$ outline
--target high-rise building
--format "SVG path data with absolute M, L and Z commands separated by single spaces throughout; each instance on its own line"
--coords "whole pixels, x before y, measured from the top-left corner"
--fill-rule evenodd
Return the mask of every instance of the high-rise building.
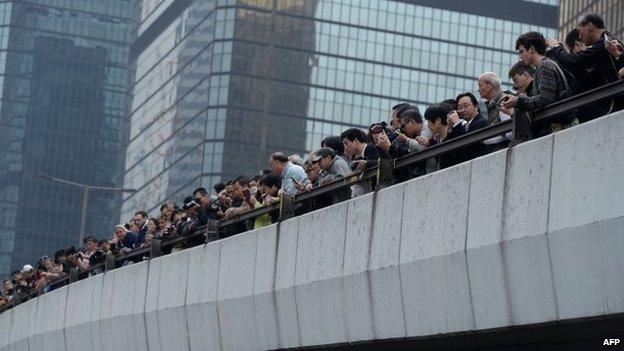
M 129 46 L 136 35 L 140 3 L 135 0 L 21 0 L 0 2 L 0 145 L 0 275 L 27 263 L 32 263 L 44 254 L 53 254 L 55 249 L 78 244 L 83 194 L 83 190 L 37 178 L 40 174 L 86 184 L 111 187 L 122 185 L 128 122 L 129 85 L 133 77 L 128 66 Z M 86 230 L 101 237 L 108 236 L 119 217 L 119 202 L 122 194 L 93 191 L 88 204 Z
M 526 31 L 537 30 L 552 38 L 557 33 L 558 1 L 480 0 L 476 1 L 426 0 L 395 1 L 375 0 L 162 0 L 143 2 L 143 18 L 138 37 L 132 48 L 132 56 L 136 61 L 136 76 L 131 115 L 131 134 L 126 161 L 125 186 L 140 189 L 138 193 L 124 196 L 122 218 L 127 220 L 137 208 L 155 212 L 161 203 L 170 198 L 178 201 L 198 186 L 209 187 L 219 181 L 231 179 L 240 174 L 253 175 L 266 168 L 270 152 L 301 153 L 320 147 L 321 138 L 339 133 L 349 127 L 365 127 L 374 121 L 387 120 L 392 105 L 406 100 L 424 108 L 427 104 L 455 97 L 459 92 L 476 90 L 476 77 L 487 70 L 501 74 L 508 87 L 507 71 L 518 58 L 514 48 L 516 37 Z
M 591 13 L 595 13 L 599 15 L 604 19 L 606 28 L 616 37 L 621 39 L 624 38 L 624 0 L 560 0 L 559 37 L 563 40 L 568 32 L 576 27 L 584 15 Z

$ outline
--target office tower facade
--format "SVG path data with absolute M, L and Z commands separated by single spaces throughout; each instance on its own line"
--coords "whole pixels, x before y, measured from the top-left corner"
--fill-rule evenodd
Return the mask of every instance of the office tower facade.
M 487 71 L 494 71 L 506 79 L 508 69 L 518 59 L 514 47 L 516 37 L 526 31 L 537 30 L 548 36 L 556 36 L 558 14 L 556 1 L 479 0 L 474 2 L 445 0 L 381 1 L 362 0 L 165 0 L 143 2 L 144 14 L 138 38 L 132 48 L 132 56 L 137 65 L 131 116 L 131 133 L 126 162 L 125 187 L 141 189 L 138 193 L 124 196 L 121 220 L 127 220 L 135 210 L 143 208 L 155 214 L 163 202 L 169 199 L 180 201 L 198 186 L 210 187 L 218 181 L 231 179 L 241 174 L 252 176 L 267 168 L 268 156 L 275 151 L 301 154 L 320 146 L 321 139 L 351 127 L 366 127 L 375 121 L 387 120 L 392 105 L 406 100 L 424 108 L 427 104 L 454 97 L 461 91 L 476 91 L 476 76 Z
M 616 37 L 620 39 L 624 38 L 624 0 L 560 0 L 559 35 L 560 39 L 564 39 L 568 32 L 576 27 L 583 16 L 589 13 L 596 13 L 604 19 L 606 28 Z
M 2 93 L 0 99 L 0 273 L 5 274 L 27 263 L 33 264 L 42 254 L 52 255 L 55 249 L 78 244 L 83 195 L 82 189 L 48 181 L 37 174 L 86 184 L 112 187 L 122 185 L 129 98 L 128 90 L 131 79 L 128 63 L 129 45 L 136 33 L 140 2 L 128 0 L 21 0 L 0 2 L 0 85 Z M 93 191 L 88 204 L 86 231 L 101 237 L 109 236 L 119 216 L 121 194 Z

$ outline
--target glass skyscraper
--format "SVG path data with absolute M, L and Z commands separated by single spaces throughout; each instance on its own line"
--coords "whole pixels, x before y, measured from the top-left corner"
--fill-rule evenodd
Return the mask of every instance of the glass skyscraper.
M 133 78 L 128 65 L 129 47 L 135 36 L 138 25 L 140 2 L 128 0 L 21 0 L 0 2 L 0 274 L 4 275 L 26 263 L 32 264 L 43 254 L 54 254 L 54 250 L 78 243 L 82 200 L 82 190 L 38 178 L 37 173 L 85 184 L 104 186 L 120 186 L 123 182 L 123 167 L 128 126 L 127 113 L 129 102 L 128 89 Z M 87 233 L 107 238 L 118 218 L 121 194 L 93 191 L 89 202 L 86 226 Z
M 624 0 L 561 0 L 560 5 L 560 17 L 559 24 L 560 30 L 559 35 L 561 39 L 564 39 L 568 32 L 577 27 L 583 16 L 589 13 L 596 13 L 604 19 L 606 29 L 610 31 L 613 36 L 620 39 L 624 39 Z
M 518 58 L 514 48 L 516 36 L 534 29 L 552 38 L 557 32 L 558 8 L 556 1 L 489 0 L 469 1 L 431 0 L 396 1 L 372 0 L 145 0 L 138 40 L 132 45 L 131 56 L 136 62 L 136 75 L 131 112 L 130 139 L 126 161 L 125 187 L 141 189 L 138 193 L 124 196 L 122 219 L 127 220 L 137 208 L 155 212 L 166 199 L 180 200 L 198 186 L 210 187 L 218 181 L 231 179 L 241 174 L 253 175 L 266 168 L 270 152 L 301 153 L 320 147 L 321 139 L 351 127 L 366 127 L 374 121 L 387 120 L 390 106 L 406 100 L 425 108 L 427 104 L 455 97 L 459 92 L 476 91 L 476 79 L 482 72 L 493 71 L 502 76 L 508 86 L 507 71 Z

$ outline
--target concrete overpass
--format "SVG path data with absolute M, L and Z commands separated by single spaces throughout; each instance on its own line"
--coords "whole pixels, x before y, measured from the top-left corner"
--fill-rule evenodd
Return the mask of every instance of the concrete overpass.
M 617 337 L 612 330 L 624 330 L 624 197 L 624 116 L 622 112 L 367 195 L 264 228 L 91 277 L 31 300 L 0 315 L 0 350 L 265 350 L 327 346 L 343 349 L 425 345 L 439 339 L 436 349 L 465 348 L 473 341 L 499 339 L 502 346 L 506 337 L 514 337 L 526 344 L 556 342 L 578 339 L 601 350 L 603 338 Z M 583 340 L 587 325 L 595 333 Z M 541 334 L 548 329 L 559 339 Z

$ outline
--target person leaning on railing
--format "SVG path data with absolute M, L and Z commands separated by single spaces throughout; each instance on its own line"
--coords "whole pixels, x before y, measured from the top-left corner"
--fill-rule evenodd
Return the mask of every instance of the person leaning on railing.
M 259 179 L 259 184 L 255 190 L 246 201 L 248 202 L 250 207 L 255 209 L 270 205 L 275 203 L 279 203 L 280 199 L 277 195 L 279 190 L 281 187 L 281 181 L 280 177 L 273 175 L 266 175 Z M 270 214 L 264 214 L 255 218 L 253 228 L 256 229 L 267 226 L 273 223 L 273 221 Z
M 556 62 L 546 57 L 546 42 L 542 34 L 537 32 L 528 32 L 517 38 L 516 47 L 522 61 L 528 65 L 537 66 L 534 76 L 532 96 L 520 95 L 521 96 L 506 95 L 503 101 L 503 107 L 508 109 L 515 108 L 516 129 L 516 139 L 527 140 L 532 138 L 533 134 L 542 135 L 569 127 L 579 123 L 574 114 L 564 115 L 553 121 L 547 126 L 531 126 L 532 113 L 533 113 L 560 99 L 564 99 L 571 96 L 571 90 L 570 83 Z
M 546 41 L 548 48 L 546 55 L 555 61 L 562 67 L 575 74 L 590 71 L 588 80 L 581 74 L 578 81 L 577 93 L 590 90 L 618 80 L 618 70 L 624 67 L 624 57 L 616 47 L 621 46 L 621 42 L 617 41 L 605 28 L 604 20 L 596 14 L 588 14 L 578 23 L 578 38 L 587 47 L 574 53 L 570 53 L 564 50 L 560 42 L 554 38 Z M 622 107 L 621 99 L 612 99 L 592 104 L 591 109 L 584 109 L 582 118 L 583 122 L 614 111 Z M 614 53 L 609 52 L 609 46 L 615 49 Z

